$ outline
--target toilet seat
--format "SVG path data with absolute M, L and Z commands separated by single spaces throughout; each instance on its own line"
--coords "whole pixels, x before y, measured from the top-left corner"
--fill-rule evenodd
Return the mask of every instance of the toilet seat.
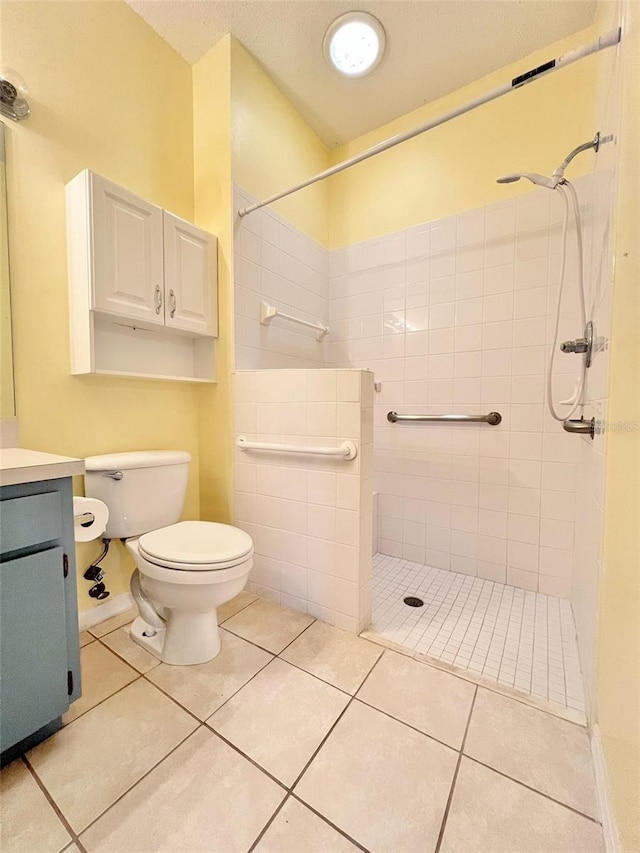
M 212 522 L 192 521 L 185 521 L 146 533 L 139 538 L 137 543 L 140 554 L 148 562 L 167 569 L 185 572 L 207 572 L 229 568 L 244 563 L 253 554 L 253 543 L 250 536 L 238 528 L 229 525 Z

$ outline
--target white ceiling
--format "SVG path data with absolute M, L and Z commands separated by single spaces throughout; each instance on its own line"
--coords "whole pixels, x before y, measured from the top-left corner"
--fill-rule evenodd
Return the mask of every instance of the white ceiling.
M 131 0 L 129 0 L 129 5 L 191 64 L 199 60 L 226 32 L 231 32 L 252 54 L 326 144 L 332 147 L 354 138 L 428 102 L 453 91 L 556 40 L 592 24 L 595 11 L 595 0 Z M 340 77 L 325 62 L 321 43 L 327 27 L 339 14 L 356 9 L 368 10 L 382 22 L 387 34 L 387 51 L 384 60 L 369 77 L 353 80 Z

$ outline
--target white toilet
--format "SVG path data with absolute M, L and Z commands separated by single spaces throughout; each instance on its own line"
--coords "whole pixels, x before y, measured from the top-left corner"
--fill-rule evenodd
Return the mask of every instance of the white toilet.
M 140 451 L 96 456 L 85 459 L 85 495 L 102 500 L 109 507 L 109 518 L 104 537 L 124 539 L 138 566 L 131 579 L 131 590 L 140 612 L 130 629 L 132 638 L 156 657 L 169 664 L 184 665 L 203 663 L 214 658 L 220 650 L 220 639 L 217 621 L 217 608 L 231 599 L 244 588 L 253 564 L 253 542 L 247 533 L 230 525 L 197 521 L 178 522 L 184 504 L 190 455 L 182 451 Z

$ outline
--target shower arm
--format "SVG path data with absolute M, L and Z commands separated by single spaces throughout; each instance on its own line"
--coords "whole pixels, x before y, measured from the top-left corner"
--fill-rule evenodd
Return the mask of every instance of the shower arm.
M 600 132 L 597 132 L 592 140 L 582 144 L 573 149 L 556 169 L 553 173 L 551 177 L 556 179 L 563 180 L 565 171 L 567 167 L 578 154 L 588 150 L 593 149 L 596 154 L 599 150 L 600 145 L 612 140 L 613 136 L 611 135 L 601 138 Z

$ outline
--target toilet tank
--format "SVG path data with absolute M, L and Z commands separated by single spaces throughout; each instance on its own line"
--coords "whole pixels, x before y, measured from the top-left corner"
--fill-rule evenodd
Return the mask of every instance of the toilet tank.
M 85 461 L 85 492 L 87 497 L 98 498 L 109 507 L 109 520 L 104 534 L 104 538 L 130 538 L 177 522 L 183 510 L 186 492 L 190 454 L 183 451 L 137 451 L 88 457 Z

